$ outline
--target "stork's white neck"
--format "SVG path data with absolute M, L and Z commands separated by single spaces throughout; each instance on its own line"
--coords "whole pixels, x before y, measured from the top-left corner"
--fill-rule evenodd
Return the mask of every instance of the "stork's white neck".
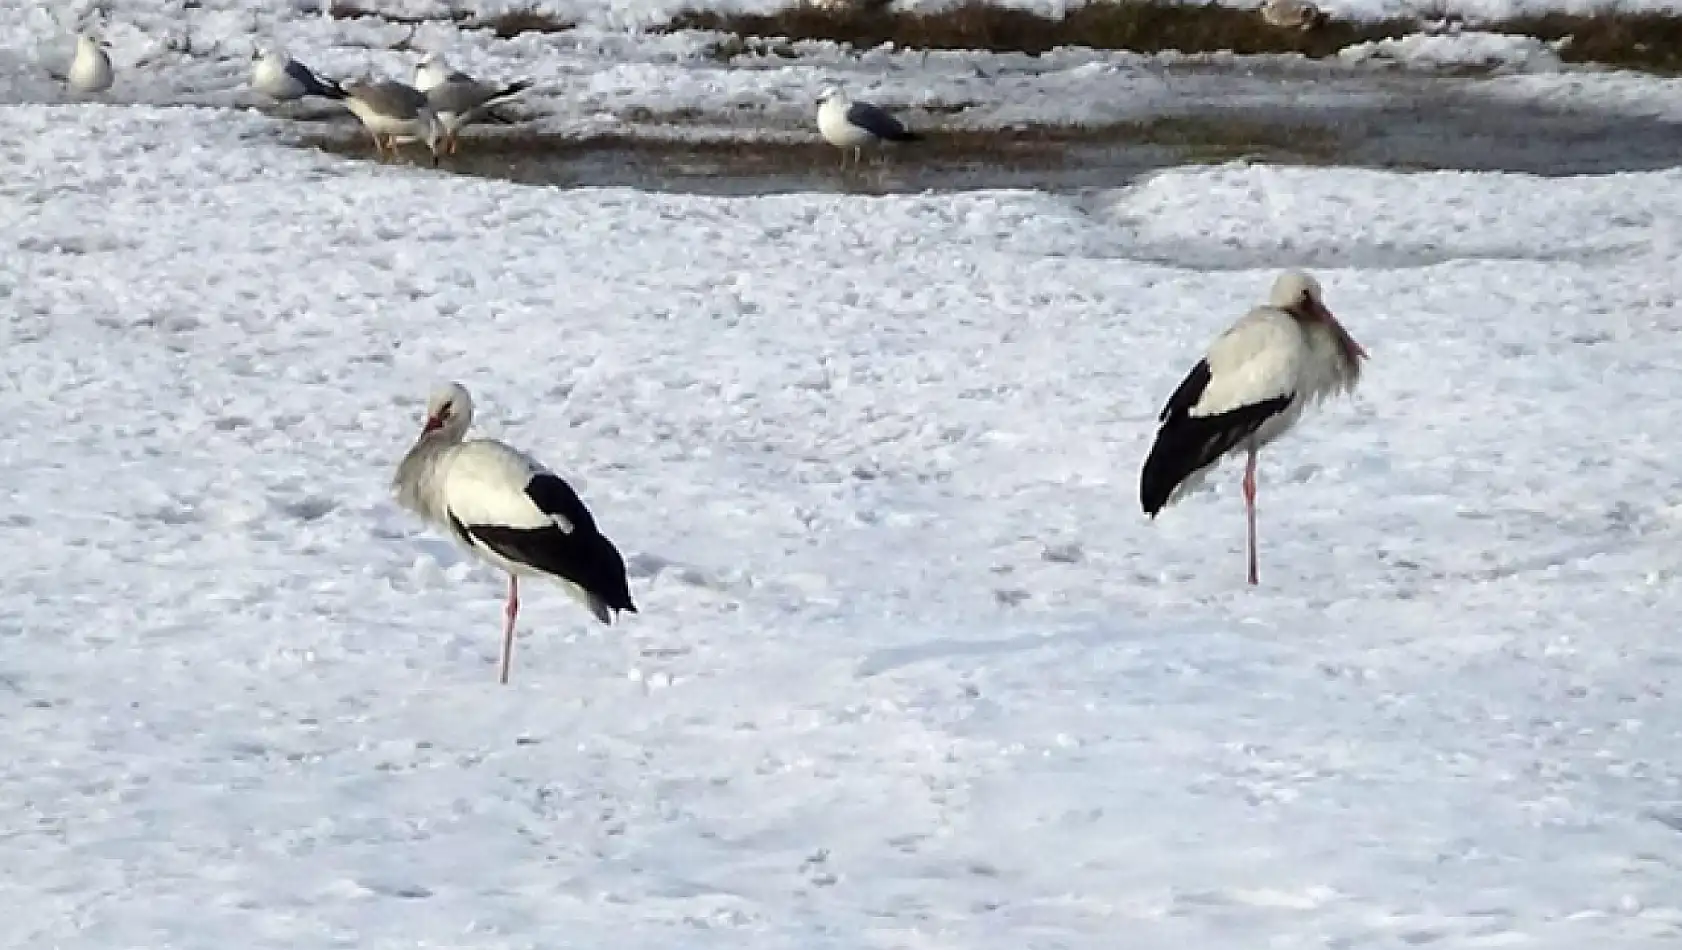
M 400 462 L 392 483 L 399 504 L 433 523 L 447 527 L 448 515 L 443 489 L 443 480 L 451 457 L 461 443 L 462 433 L 445 428 L 423 434 Z

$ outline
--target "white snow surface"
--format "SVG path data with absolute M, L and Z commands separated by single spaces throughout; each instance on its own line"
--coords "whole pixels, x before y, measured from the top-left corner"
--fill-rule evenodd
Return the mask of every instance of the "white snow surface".
M 1574 179 L 1225 167 L 1173 171 L 1095 198 L 1021 192 L 736 198 L 519 187 L 284 148 L 268 120 L 205 108 L 0 107 L 0 301 L 4 301 L 0 611 L 0 946 L 64 948 L 851 948 L 1661 947 L 1682 936 L 1682 668 L 1676 388 L 1682 171 Z M 494 684 L 502 581 L 393 506 L 386 485 L 439 379 L 473 388 L 481 424 L 569 476 L 630 560 L 639 614 L 602 629 L 557 590 L 528 584 L 512 686 Z M 1324 407 L 1262 457 L 1262 587 L 1242 585 L 1243 521 L 1234 467 L 1153 523 L 1139 514 L 1135 483 L 1161 403 L 1208 342 L 1291 264 L 1315 268 L 1330 306 L 1373 356 L 1359 392 Z
M 1510 67 L 1535 72 L 1556 71 L 1564 67 L 1558 52 L 1567 44 L 1559 42 L 1546 42 L 1530 36 L 1469 31 L 1460 33 L 1436 34 L 1418 34 L 1354 44 L 1339 51 L 1339 57 L 1346 62 L 1388 61 L 1428 67 Z

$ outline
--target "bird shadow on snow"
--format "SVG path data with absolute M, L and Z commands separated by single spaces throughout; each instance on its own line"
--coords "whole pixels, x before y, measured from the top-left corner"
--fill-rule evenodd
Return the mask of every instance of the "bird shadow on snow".
M 1130 262 L 1211 272 L 1267 269 L 1287 257 L 1296 266 L 1313 269 L 1414 269 L 1468 261 L 1503 263 L 1602 263 L 1648 253 L 1650 243 L 1641 241 L 1596 245 L 1563 235 L 1557 243 L 1519 245 L 1493 241 L 1445 241 L 1415 242 L 1340 237 L 1323 241 L 1298 234 L 1281 235 L 1264 231 L 1245 238 L 1224 235 L 1192 236 L 1155 236 L 1150 232 L 1155 223 L 1150 217 L 1117 209 L 1117 201 L 1125 201 L 1127 189 L 1090 193 L 1070 199 L 1075 211 L 1110 231 L 1103 256 Z
M 698 566 L 646 552 L 631 554 L 626 560 L 627 573 L 630 577 L 645 580 L 653 580 L 663 575 L 669 575 L 673 580 L 693 587 L 722 592 L 734 592 L 754 585 L 752 579 L 747 574 L 714 572 Z
M 1590 264 L 1608 261 L 1643 251 L 1646 245 L 1633 243 L 1615 247 L 1542 249 L 1492 246 L 1459 248 L 1386 242 L 1348 242 L 1335 245 L 1294 245 L 1288 242 L 1262 243 L 1250 247 L 1187 241 L 1144 241 L 1129 246 L 1121 258 L 1131 262 L 1189 268 L 1202 271 L 1244 271 L 1273 266 L 1284 255 L 1299 266 L 1314 269 L 1413 269 L 1465 261 L 1560 263 Z
M 945 637 L 940 637 L 909 645 L 875 650 L 861 660 L 854 671 L 857 678 L 868 678 L 926 662 L 966 657 L 979 657 L 1018 653 L 1053 647 L 1092 647 L 1138 638 L 1134 633 L 1120 629 L 1112 624 L 1094 624 L 1053 632 L 1034 632 L 999 638 L 969 640 Z

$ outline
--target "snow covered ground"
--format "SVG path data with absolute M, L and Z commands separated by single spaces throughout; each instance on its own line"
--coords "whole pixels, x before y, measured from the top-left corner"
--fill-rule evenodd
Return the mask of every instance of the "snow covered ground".
M 1676 452 L 1682 171 L 1574 179 L 1224 167 L 1170 171 L 1116 193 L 710 198 L 629 191 L 532 189 L 285 148 L 273 121 L 221 109 L 0 107 L 1 419 L 0 714 L 0 946 L 65 948 L 853 948 L 1659 947 L 1682 936 L 1682 648 L 1673 637 L 1682 551 Z M 1332 308 L 1373 355 L 1363 387 L 1263 457 L 1261 588 L 1245 589 L 1236 471 L 1152 524 L 1137 511 L 1136 480 L 1159 406 L 1204 344 L 1293 263 L 1316 268 Z M 472 387 L 485 430 L 528 448 L 572 478 L 631 561 L 640 614 L 605 631 L 556 590 L 530 588 L 512 686 L 494 685 L 501 582 L 393 507 L 386 484 L 436 379 Z

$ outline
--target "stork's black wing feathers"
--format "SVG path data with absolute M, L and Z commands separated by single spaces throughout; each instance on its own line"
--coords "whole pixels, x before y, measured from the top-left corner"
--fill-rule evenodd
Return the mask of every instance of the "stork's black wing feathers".
M 543 473 L 533 476 L 525 491 L 543 512 L 559 517 L 571 525 L 570 531 L 557 524 L 534 528 L 520 528 L 497 525 L 463 525 L 451 515 L 455 528 L 501 557 L 576 584 L 608 609 L 597 613 L 606 623 L 609 609 L 636 612 L 629 590 L 624 559 L 611 541 L 599 533 L 593 517 L 574 490 L 564 480 L 552 474 Z
M 1199 375 L 1195 369 L 1171 399 L 1163 414 L 1166 420 L 1160 428 L 1141 475 L 1140 498 L 1143 511 L 1154 518 L 1166 504 L 1176 487 L 1192 474 L 1210 464 L 1252 435 L 1270 418 L 1288 408 L 1293 396 L 1288 394 L 1209 416 L 1191 416 L 1187 410 L 1198 398 L 1192 395 L 1183 407 L 1178 404 L 1187 386 Z
M 526 495 L 545 513 L 562 518 L 579 530 L 595 533 L 597 529 L 593 517 L 573 488 L 563 479 L 550 473 L 540 473 L 533 476 L 526 488 Z
M 1181 382 L 1158 415 L 1159 422 L 1166 422 L 1171 415 L 1185 415 L 1200 399 L 1211 378 L 1211 370 L 1206 360 L 1200 360 Z

